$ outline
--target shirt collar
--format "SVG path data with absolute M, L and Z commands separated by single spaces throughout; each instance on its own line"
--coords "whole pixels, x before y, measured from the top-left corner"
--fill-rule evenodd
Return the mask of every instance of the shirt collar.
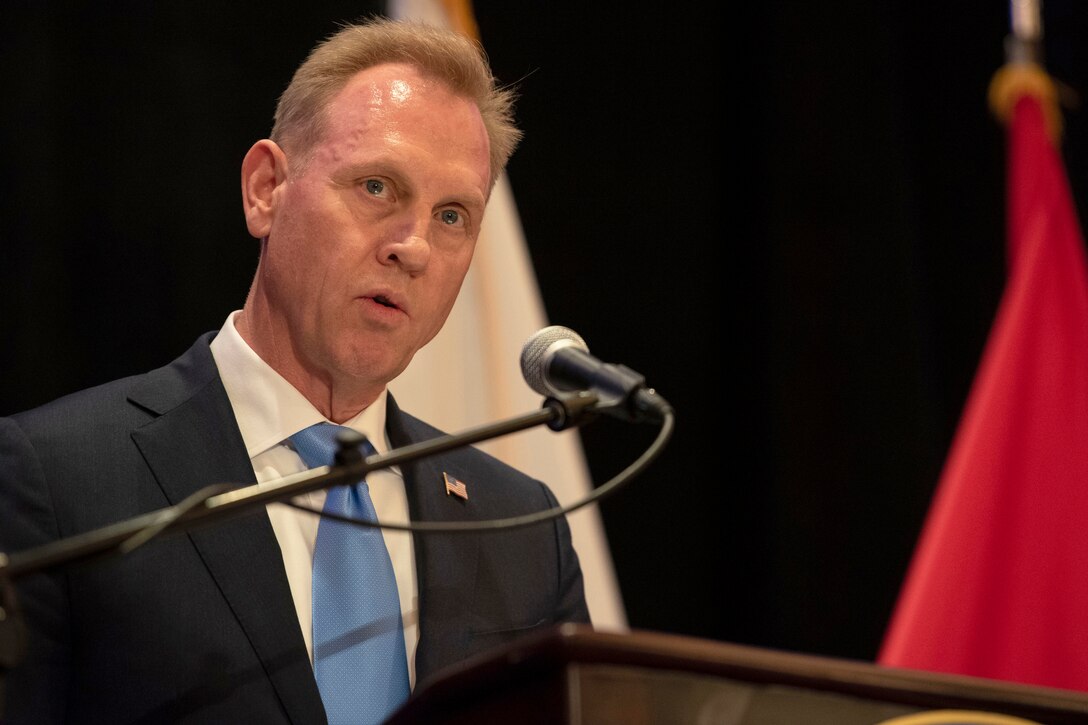
M 255 353 L 238 332 L 234 324 L 237 310 L 230 313 L 210 347 L 236 418 L 248 455 L 252 458 L 284 441 L 295 432 L 326 419 L 300 392 Z M 343 424 L 365 435 L 379 453 L 386 453 L 390 448 L 385 431 L 387 390 L 383 390 L 376 400 L 353 418 Z

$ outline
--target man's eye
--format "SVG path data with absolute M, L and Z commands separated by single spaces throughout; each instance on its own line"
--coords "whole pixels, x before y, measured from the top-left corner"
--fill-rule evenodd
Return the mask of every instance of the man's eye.
M 383 181 L 375 179 L 369 179 L 364 182 L 367 192 L 373 195 L 379 195 L 383 193 L 385 189 L 385 185 Z
M 456 225 L 460 223 L 461 219 L 461 215 L 457 211 L 448 209 L 440 212 L 439 218 L 444 224 L 451 225 Z

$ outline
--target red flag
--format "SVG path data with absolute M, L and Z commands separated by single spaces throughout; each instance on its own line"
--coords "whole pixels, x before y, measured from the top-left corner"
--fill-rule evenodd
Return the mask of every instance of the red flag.
M 1077 690 L 1088 690 L 1088 268 L 1082 236 L 1062 160 L 1053 142 L 1058 114 L 1053 94 L 1037 93 L 1050 81 L 1037 66 L 1021 69 L 1029 80 L 1006 87 L 1007 128 L 1008 278 L 998 312 L 878 659 L 884 665 L 983 677 Z

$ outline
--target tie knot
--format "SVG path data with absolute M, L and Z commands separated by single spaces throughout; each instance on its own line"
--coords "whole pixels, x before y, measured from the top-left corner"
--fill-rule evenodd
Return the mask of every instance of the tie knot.
M 365 436 L 350 428 L 325 422 L 320 422 L 297 432 L 288 438 L 307 467 L 331 466 L 335 461 L 336 455 L 342 444 L 359 446 L 364 457 L 374 453 L 374 449 Z

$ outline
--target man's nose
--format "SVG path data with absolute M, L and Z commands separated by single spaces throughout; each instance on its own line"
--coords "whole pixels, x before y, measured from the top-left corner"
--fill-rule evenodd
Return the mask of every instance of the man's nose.
M 430 255 L 431 245 L 427 237 L 432 221 L 429 211 L 426 218 L 417 218 L 406 224 L 395 232 L 383 246 L 381 252 L 382 260 L 387 263 L 400 265 L 411 274 L 417 274 L 426 268 Z

